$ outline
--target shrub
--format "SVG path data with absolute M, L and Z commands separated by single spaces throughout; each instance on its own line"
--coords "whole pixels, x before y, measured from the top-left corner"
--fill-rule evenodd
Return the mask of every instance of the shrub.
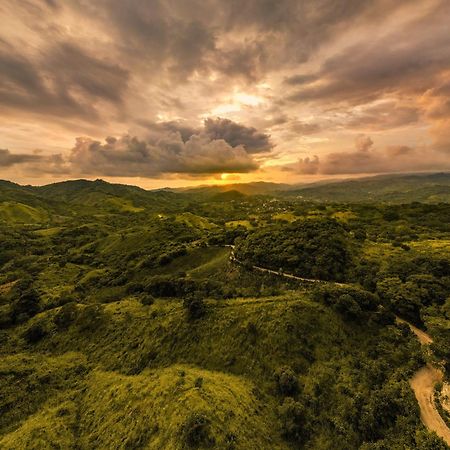
M 186 309 L 189 320 L 194 320 L 198 319 L 202 317 L 206 314 L 206 307 L 204 302 L 202 298 L 196 297 L 188 297 L 184 299 L 183 305 Z
M 205 414 L 201 413 L 194 413 L 188 417 L 182 428 L 182 437 L 183 441 L 188 447 L 192 447 L 194 448 L 202 446 L 207 446 L 213 444 L 214 441 L 210 435 L 209 429 L 210 425 L 210 421 Z
M 290 397 L 284 398 L 284 400 L 282 405 L 278 408 L 278 412 L 281 423 L 282 432 L 285 437 L 299 443 L 303 441 L 304 438 L 305 410 L 302 404 Z
M 22 336 L 25 340 L 26 342 L 31 344 L 35 343 L 39 341 L 47 335 L 47 332 L 43 326 L 39 323 L 35 323 L 28 327 L 24 332 Z
M 102 305 L 94 304 L 96 305 L 90 305 L 81 310 L 76 320 L 76 324 L 81 331 L 95 331 L 98 327 L 102 325 L 104 321 L 104 313 Z
M 144 291 L 144 287 L 142 283 L 138 282 L 131 282 L 126 285 L 126 293 L 129 294 L 138 294 Z
M 8 305 L 6 305 L 0 307 L 0 329 L 4 329 L 7 328 L 12 325 L 12 321 L 11 316 L 10 309 Z
M 142 305 L 147 306 L 151 306 L 154 302 L 155 301 L 153 296 L 149 294 L 144 294 L 144 295 L 140 297 L 140 301 Z
M 344 294 L 339 296 L 334 306 L 337 312 L 338 312 L 347 318 L 353 319 L 357 318 L 361 315 L 362 311 L 358 303 L 354 299 L 350 294 Z
M 284 396 L 291 396 L 295 395 L 298 391 L 298 381 L 295 372 L 289 367 L 285 366 L 277 370 L 275 374 L 275 378 L 277 385 L 279 393 Z
M 62 330 L 66 329 L 76 320 L 78 312 L 75 302 L 70 302 L 72 303 L 67 303 L 61 307 L 61 308 L 56 314 L 53 319 L 54 324 L 56 325 L 58 329 Z
M 14 322 L 23 322 L 32 317 L 38 313 L 40 309 L 39 305 L 40 303 L 40 299 L 38 294 L 36 290 L 29 288 L 20 294 L 18 299 L 12 303 L 11 310 L 11 317 Z

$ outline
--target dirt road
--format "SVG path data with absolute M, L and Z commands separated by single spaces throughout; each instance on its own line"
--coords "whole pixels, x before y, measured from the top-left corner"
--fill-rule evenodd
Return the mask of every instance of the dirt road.
M 439 436 L 450 446 L 450 430 L 440 415 L 436 408 L 434 400 L 434 386 L 443 380 L 443 372 L 429 364 L 428 364 L 416 372 L 409 382 L 414 392 L 420 408 L 421 419 L 423 423 L 429 430 L 434 432 Z M 419 341 L 422 345 L 430 345 L 433 341 L 431 337 L 426 333 L 413 325 L 401 319 L 397 318 L 397 322 L 408 324 L 411 330 L 417 337 Z
M 313 279 L 301 277 L 291 274 L 262 267 L 254 265 L 255 266 L 251 266 L 252 269 L 261 272 L 269 273 L 278 276 L 290 279 L 294 279 L 298 281 L 309 283 L 321 283 L 319 284 L 327 283 L 331 283 L 337 286 L 343 287 L 348 286 L 344 283 L 333 282 L 329 282 L 324 280 L 317 279 Z M 226 247 L 230 247 L 232 249 L 230 255 L 230 261 L 238 264 L 243 265 L 243 263 L 235 257 L 234 250 L 234 245 L 226 245 Z
M 436 408 L 434 401 L 434 385 L 443 380 L 443 375 L 441 371 L 429 365 L 427 365 L 416 372 L 412 379 L 410 380 L 410 384 L 414 392 L 420 407 L 421 417 L 423 423 L 429 430 L 433 431 L 445 441 L 450 446 L 450 430 L 440 415 Z

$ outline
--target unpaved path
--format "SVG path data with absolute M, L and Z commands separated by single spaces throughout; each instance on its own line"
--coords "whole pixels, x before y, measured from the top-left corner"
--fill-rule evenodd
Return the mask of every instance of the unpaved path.
M 450 447 L 450 430 L 440 415 L 436 408 L 434 400 L 434 388 L 437 383 L 443 381 L 443 372 L 439 369 L 434 367 L 429 363 L 416 372 L 409 382 L 414 392 L 420 408 L 421 419 L 423 423 L 429 430 L 434 432 L 446 442 Z M 409 323 L 401 319 L 397 318 L 397 322 L 408 324 L 411 330 L 417 337 L 419 341 L 422 345 L 429 345 L 434 341 L 428 334 Z
M 410 385 L 414 392 L 419 405 L 422 423 L 431 431 L 434 432 L 446 442 L 450 447 L 450 430 L 440 415 L 436 408 L 434 401 L 434 386 L 443 380 L 443 372 L 429 364 L 418 370 L 410 380 Z M 303 278 L 294 275 L 257 266 L 252 266 L 252 269 L 304 282 L 313 283 L 324 283 L 323 280 Z M 429 346 L 433 341 L 431 337 L 426 333 L 413 325 L 397 317 L 397 322 L 402 323 L 406 323 L 422 345 Z M 234 252 L 234 245 L 226 245 L 231 248 L 230 261 L 239 264 L 243 263 L 236 259 Z M 339 283 L 334 283 L 335 285 L 345 287 L 347 284 Z
M 298 281 L 309 283 L 331 283 L 337 286 L 343 287 L 348 286 L 347 284 L 330 281 L 327 281 L 319 279 L 313 279 L 301 277 L 281 271 L 277 271 L 270 269 L 254 265 L 255 266 L 251 266 L 252 269 L 258 271 L 272 274 L 278 276 L 284 277 L 285 278 L 294 279 Z M 225 247 L 229 247 L 232 249 L 230 255 L 230 261 L 238 264 L 243 265 L 242 261 L 238 260 L 235 256 L 234 251 L 235 245 L 225 245 Z

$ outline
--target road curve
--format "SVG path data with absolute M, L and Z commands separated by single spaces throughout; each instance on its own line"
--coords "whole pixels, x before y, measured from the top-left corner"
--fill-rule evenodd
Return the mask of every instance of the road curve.
M 443 372 L 429 364 L 428 364 L 416 372 L 410 381 L 410 385 L 415 395 L 419 405 L 422 423 L 431 431 L 434 432 L 440 437 L 450 446 L 450 430 L 440 415 L 436 408 L 434 400 L 434 388 L 437 383 L 443 381 Z M 253 270 L 264 272 L 300 281 L 312 283 L 323 283 L 323 280 L 303 278 L 294 275 L 257 266 L 252 266 Z M 428 346 L 434 341 L 428 334 L 406 321 L 397 317 L 396 320 L 399 323 L 406 323 L 414 334 L 415 334 L 421 345 Z M 237 260 L 234 253 L 234 245 L 226 245 L 231 248 L 230 261 L 242 265 L 241 261 Z M 334 283 L 335 285 L 345 287 L 346 285 L 342 283 Z
M 434 400 L 434 388 L 437 383 L 443 381 L 443 372 L 439 369 L 434 367 L 429 363 L 416 372 L 410 381 L 410 385 L 415 395 L 419 405 L 421 418 L 422 422 L 430 431 L 434 432 L 446 442 L 450 447 L 450 430 L 436 408 Z M 426 333 L 413 325 L 401 319 L 397 318 L 397 322 L 402 323 L 406 323 L 422 345 L 430 345 L 433 341 L 431 337 Z
M 443 377 L 442 371 L 428 364 L 417 371 L 410 381 L 410 383 L 419 404 L 422 422 L 431 431 L 433 431 L 445 441 L 450 446 L 450 430 L 440 415 L 436 408 L 434 400 L 434 387 L 436 383 L 442 381 Z

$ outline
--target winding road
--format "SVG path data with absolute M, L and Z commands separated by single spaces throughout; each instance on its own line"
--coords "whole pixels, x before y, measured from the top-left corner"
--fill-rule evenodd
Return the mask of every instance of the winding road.
M 347 284 L 317 279 L 313 279 L 301 277 L 281 271 L 278 271 L 254 265 L 250 268 L 260 272 L 268 273 L 286 278 L 308 283 L 320 284 L 327 283 L 333 283 L 334 285 L 343 287 L 348 286 Z M 244 265 L 241 261 L 236 258 L 234 252 L 234 245 L 224 245 L 232 249 L 230 255 L 230 261 L 240 265 Z
M 437 383 L 443 381 L 443 373 L 440 369 L 433 367 L 430 363 L 418 370 L 410 380 L 410 384 L 418 402 L 420 409 L 421 419 L 423 423 L 430 431 L 434 432 L 446 442 L 450 447 L 450 430 L 440 415 L 436 407 L 434 400 L 434 388 Z M 401 319 L 397 318 L 397 322 L 402 323 L 406 323 L 422 345 L 427 346 L 433 342 L 432 338 L 426 333 L 413 325 Z
M 450 446 L 450 430 L 436 408 L 434 400 L 434 388 L 437 383 L 443 381 L 444 376 L 442 371 L 428 363 L 428 364 L 417 371 L 410 380 L 410 385 L 414 393 L 419 404 L 421 419 L 426 428 L 440 437 Z M 253 270 L 264 272 L 304 282 L 313 283 L 324 283 L 323 280 L 305 278 L 299 277 L 294 275 L 257 266 L 252 266 Z M 421 345 L 428 346 L 433 342 L 432 338 L 426 333 L 413 325 L 397 317 L 397 322 L 407 324 L 411 330 L 416 336 Z M 235 257 L 234 250 L 234 245 L 226 245 L 231 248 L 230 261 L 239 264 L 243 264 Z M 342 283 L 334 283 L 335 285 L 344 287 L 346 285 Z

